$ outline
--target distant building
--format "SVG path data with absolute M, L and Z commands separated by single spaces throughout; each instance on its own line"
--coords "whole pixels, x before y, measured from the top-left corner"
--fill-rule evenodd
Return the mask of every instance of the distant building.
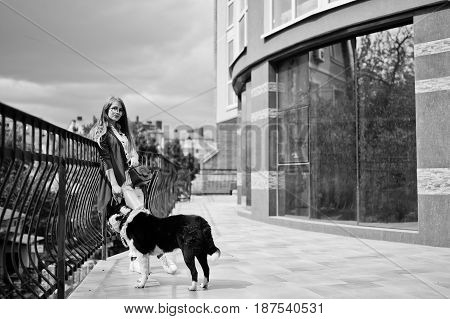
M 447 1 L 425 0 L 304 0 L 216 0 L 217 125 L 236 125 L 236 143 L 225 143 L 224 154 L 236 154 L 238 204 L 242 215 L 269 222 L 308 230 L 368 238 L 450 247 L 448 203 L 450 198 L 450 146 L 448 142 L 450 119 L 448 96 L 450 84 L 449 44 L 450 34 L 450 8 Z
M 219 123 L 216 128 L 215 132 L 216 138 L 214 143 L 212 139 L 192 139 L 191 144 L 187 143 L 185 149 L 188 150 L 190 145 L 194 145 L 194 150 L 196 153 L 196 157 L 199 161 L 200 165 L 200 172 L 192 185 L 192 193 L 215 194 L 230 194 L 236 190 L 236 126 L 225 123 Z M 202 150 L 196 151 L 197 145 L 201 145 Z
M 137 116 L 135 122 L 130 122 L 131 129 L 135 137 L 137 143 L 141 150 L 145 150 L 155 152 L 156 149 L 161 154 L 166 139 L 162 127 L 162 121 L 154 121 L 156 122 L 148 121 L 142 122 L 139 120 L 139 116 Z
M 67 129 L 68 131 L 81 135 L 85 135 L 85 128 L 87 123 L 84 122 L 82 116 L 77 116 L 77 118 L 72 120 L 69 125 Z
M 200 129 L 196 129 L 186 138 L 180 140 L 181 147 L 184 155 L 191 154 L 197 159 L 202 160 L 212 151 L 217 151 L 217 145 L 213 138 L 207 138 L 203 136 L 203 131 Z

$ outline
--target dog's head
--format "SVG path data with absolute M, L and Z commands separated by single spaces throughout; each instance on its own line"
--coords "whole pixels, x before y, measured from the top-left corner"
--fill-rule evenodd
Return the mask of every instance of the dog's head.
M 128 216 L 132 209 L 128 207 L 123 203 L 117 203 L 119 204 L 115 204 L 111 205 L 110 216 L 108 219 L 108 221 L 112 229 L 117 232 L 120 232 L 120 227 L 121 225 Z

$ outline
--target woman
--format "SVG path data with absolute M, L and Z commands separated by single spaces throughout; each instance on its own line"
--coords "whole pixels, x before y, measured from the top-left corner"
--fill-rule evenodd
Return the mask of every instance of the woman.
M 95 124 L 90 133 L 91 137 L 99 146 L 99 152 L 102 166 L 100 183 L 97 204 L 98 211 L 105 215 L 113 198 L 119 202 L 123 197 L 127 205 L 133 209 L 143 208 L 143 195 L 141 190 L 132 188 L 130 177 L 129 178 L 128 169 L 139 164 L 138 157 L 128 123 L 128 118 L 124 102 L 120 98 L 112 97 L 103 106 L 99 121 Z M 169 273 L 174 273 L 177 269 L 175 264 L 165 255 L 158 256 L 162 264 L 163 268 Z

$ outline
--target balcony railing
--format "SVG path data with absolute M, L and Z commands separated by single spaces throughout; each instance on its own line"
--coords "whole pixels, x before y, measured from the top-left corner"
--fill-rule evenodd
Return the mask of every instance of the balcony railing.
M 99 179 L 100 168 L 97 147 L 93 141 L 58 127 L 52 124 L 6 105 L 0 102 L 0 135 L 1 139 L 0 164 L 0 298 L 64 298 L 73 282 L 79 282 L 100 256 L 105 257 L 107 236 L 106 219 L 98 213 L 95 205 Z M 142 162 L 152 167 L 155 171 L 154 177 L 144 192 L 146 205 L 156 216 L 166 216 L 171 212 L 180 193 L 175 186 L 181 169 L 160 154 L 140 154 Z M 190 181 L 181 183 L 187 185 Z

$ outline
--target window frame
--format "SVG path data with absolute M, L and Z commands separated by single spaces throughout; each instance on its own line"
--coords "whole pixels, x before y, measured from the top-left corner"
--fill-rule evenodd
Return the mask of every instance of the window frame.
M 233 0 L 229 0 L 227 4 L 227 30 L 233 28 L 235 17 L 235 13 L 234 2 Z M 232 11 L 231 11 L 233 15 L 230 17 L 230 7 L 232 7 Z M 231 20 L 229 19 L 231 18 Z
M 227 55 L 228 59 L 227 60 L 228 66 L 231 66 L 236 58 L 234 40 L 235 40 L 232 36 L 227 42 Z M 232 54 L 232 56 L 230 56 L 230 55 L 230 50 Z M 230 42 L 231 44 L 231 51 L 230 48 Z
M 229 79 L 228 83 L 227 81 L 227 100 L 226 111 L 230 111 L 236 109 L 238 106 L 237 100 L 237 96 L 233 89 L 232 84 L 232 79 Z M 233 96 L 231 103 L 230 103 L 229 99 L 230 95 L 230 85 L 231 87 L 231 88 Z
M 239 56 L 240 55 L 242 51 L 244 51 L 247 46 L 247 16 L 246 12 L 239 18 L 238 23 L 237 31 L 238 45 L 238 52 L 237 56 Z M 244 38 L 242 42 L 241 35 L 241 21 L 243 21 L 243 38 Z M 242 48 L 241 46 L 242 43 Z
M 263 39 L 288 27 L 310 17 L 319 13 L 324 12 L 337 7 L 345 5 L 352 2 L 359 1 L 357 0 L 338 0 L 331 2 L 327 0 L 318 0 L 318 5 L 317 9 L 312 10 L 302 15 L 297 17 L 296 14 L 297 7 L 296 4 L 296 0 L 291 0 L 291 19 L 287 22 L 278 26 L 274 27 L 273 24 L 273 14 L 274 0 L 265 0 L 269 2 L 268 3 L 269 12 L 265 15 L 265 19 L 269 21 L 269 22 L 265 24 L 268 29 L 265 33 L 261 35 L 262 40 Z
M 234 39 L 236 40 L 237 44 L 237 45 L 234 51 L 235 51 L 235 55 L 233 61 L 237 60 L 246 49 L 248 44 L 247 27 L 248 19 L 247 21 L 248 13 L 248 0 L 243 0 L 244 2 L 244 7 L 240 8 L 241 1 L 238 1 L 239 7 L 236 9 L 238 9 L 238 13 L 236 16 L 236 26 L 234 34 Z M 240 35 L 241 28 L 241 24 L 240 24 L 242 20 L 244 20 L 243 25 L 244 30 L 243 33 L 244 39 L 242 43 L 242 48 L 241 45 L 241 33 Z
M 384 31 L 393 28 L 401 27 L 411 24 L 414 29 L 413 15 L 410 13 L 404 13 L 392 18 L 387 18 L 381 23 L 367 23 L 362 26 L 357 28 L 357 30 L 350 33 L 344 33 L 337 39 L 327 39 L 319 44 L 307 45 L 295 52 L 297 53 L 280 54 L 272 58 L 270 62 L 275 69 L 277 86 L 279 84 L 279 73 L 278 66 L 285 60 L 294 56 L 303 54 L 306 52 L 310 53 L 316 49 L 334 45 L 351 38 L 355 38 L 370 34 Z M 362 221 L 360 218 L 359 189 L 360 185 L 358 182 L 357 187 L 357 207 L 355 221 L 338 220 L 336 224 L 349 224 L 368 229 L 376 227 L 369 222 Z M 279 163 L 279 150 L 276 146 L 276 160 L 275 165 L 277 168 L 277 177 L 279 177 L 279 167 L 288 166 L 302 166 L 312 163 Z M 383 230 L 391 230 L 409 232 L 414 232 L 418 231 L 418 225 L 419 221 L 417 219 L 415 228 L 382 227 Z M 284 216 L 284 214 L 280 214 L 279 207 L 279 185 L 277 182 L 276 195 L 276 216 Z M 336 91 L 343 91 L 333 85 L 333 92 L 332 97 L 333 103 L 333 107 L 336 107 Z M 311 214 L 307 216 L 287 215 L 290 217 L 294 216 L 320 222 L 320 219 L 313 218 Z M 279 139 L 278 119 L 277 117 L 276 141 Z M 276 106 L 279 110 L 279 100 L 277 91 Z M 312 191 L 311 182 L 309 187 L 310 195 Z M 330 58 L 335 60 L 330 50 Z M 356 162 L 360 161 L 356 152 Z M 318 85 L 319 84 L 311 80 L 310 83 Z M 309 136 L 309 144 L 311 144 L 311 136 Z M 356 126 L 359 131 L 358 124 L 357 120 Z M 358 0 L 350 0 L 349 3 Z M 309 130 L 312 129 L 309 122 Z M 359 137 L 357 137 L 357 143 L 359 143 Z M 311 150 L 310 145 L 309 146 L 309 153 Z M 336 3 L 341 3 L 339 0 Z M 355 90 L 358 90 L 356 85 Z M 309 121 L 312 119 L 309 116 Z M 416 212 L 419 216 L 419 211 Z M 271 2 L 273 0 L 266 0 Z M 416 144 L 417 147 L 417 139 Z

